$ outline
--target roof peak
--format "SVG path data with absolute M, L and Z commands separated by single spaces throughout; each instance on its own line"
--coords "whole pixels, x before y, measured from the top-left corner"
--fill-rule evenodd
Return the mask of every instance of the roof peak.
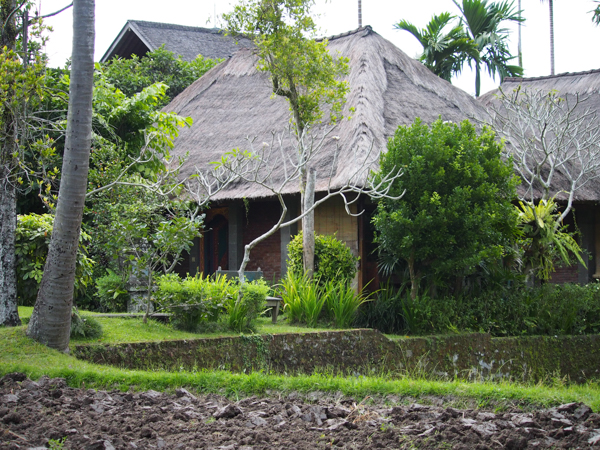
M 508 77 L 504 78 L 503 82 L 512 81 L 510 82 L 531 81 L 560 78 L 572 76 L 578 76 L 591 74 L 600 73 L 600 69 L 592 69 L 592 70 L 577 72 L 566 72 L 558 74 L 552 75 L 548 75 L 536 77 Z
M 154 28 L 182 30 L 204 32 L 218 34 L 222 33 L 223 30 L 216 28 L 211 28 L 192 26 L 183 25 L 160 22 L 156 22 L 139 20 L 127 20 L 127 24 L 143 25 L 150 26 Z
M 370 25 L 366 25 L 361 27 L 342 33 L 334 35 L 321 37 L 316 39 L 316 41 L 322 41 L 326 39 L 329 41 L 345 37 L 362 32 L 364 32 L 364 37 L 374 31 Z

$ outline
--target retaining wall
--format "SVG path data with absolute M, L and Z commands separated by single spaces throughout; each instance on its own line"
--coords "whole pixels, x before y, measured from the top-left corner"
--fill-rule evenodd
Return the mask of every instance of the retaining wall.
M 347 331 L 335 331 L 299 334 L 257 335 L 192 340 L 106 345 L 99 344 L 75 346 L 74 356 L 93 362 L 134 369 L 194 370 L 215 369 L 246 372 L 260 370 L 276 373 L 311 373 L 317 370 L 355 374 L 429 374 L 445 378 L 508 378 L 526 381 L 554 377 L 567 377 L 576 383 L 600 377 L 600 335 L 579 336 L 494 338 L 484 333 L 420 337 L 391 340 L 376 330 L 359 329 Z

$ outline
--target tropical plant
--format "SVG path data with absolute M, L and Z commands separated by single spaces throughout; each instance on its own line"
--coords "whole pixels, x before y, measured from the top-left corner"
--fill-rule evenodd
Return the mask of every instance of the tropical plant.
M 358 310 L 363 304 L 371 300 L 368 293 L 365 288 L 358 294 L 354 287 L 348 283 L 336 281 L 330 281 L 321 288 L 321 294 L 325 299 L 325 307 L 336 328 L 349 328 L 354 322 L 356 318 Z
M 293 323 L 295 322 L 304 323 L 311 327 L 315 327 L 320 317 L 327 299 L 318 283 L 318 279 L 310 277 L 306 272 L 299 274 L 289 271 L 280 284 L 280 292 L 284 305 L 284 310 L 287 314 L 288 320 Z
M 515 198 L 516 179 L 513 174 L 511 163 L 502 160 L 502 144 L 496 141 L 494 133 L 485 126 L 480 134 L 468 120 L 458 124 L 436 121 L 429 127 L 417 118 L 412 126 L 398 128 L 394 136 L 388 143 L 388 151 L 381 155 L 379 177 L 398 167 L 403 167 L 403 176 L 395 180 L 391 189 L 392 194 L 405 194 L 398 200 L 382 199 L 373 218 L 380 255 L 386 263 L 381 267 L 387 274 L 406 264 L 411 282 L 411 299 L 416 299 L 422 277 L 427 277 L 430 290 L 447 282 L 460 292 L 463 277 L 474 272 L 482 261 L 499 259 L 512 244 L 516 225 L 516 215 L 510 200 Z
M 517 207 L 520 233 L 521 237 L 519 243 L 524 252 L 523 259 L 527 275 L 534 275 L 541 280 L 548 280 L 555 269 L 555 262 L 558 260 L 567 265 L 571 263 L 574 257 L 585 267 L 585 263 L 581 255 L 582 250 L 572 234 L 567 231 L 565 225 L 555 226 L 561 223 L 561 214 L 553 199 L 546 200 L 542 199 L 536 205 L 520 201 Z
M 408 31 L 419 41 L 424 49 L 419 60 L 435 74 L 450 82 L 453 75 L 459 74 L 462 70 L 464 64 L 468 59 L 479 60 L 479 50 L 474 41 L 466 34 L 462 24 L 451 24 L 454 18 L 450 13 L 445 12 L 439 15 L 434 15 L 424 29 L 419 29 L 409 21 L 402 20 L 393 26 L 397 29 Z M 446 34 L 444 30 L 450 25 L 450 29 Z
M 477 98 L 480 94 L 481 78 L 481 65 L 483 64 L 493 79 L 497 73 L 501 81 L 508 76 L 522 76 L 523 68 L 508 63 L 514 58 L 508 48 L 508 32 L 507 28 L 501 28 L 501 24 L 506 21 L 522 22 L 524 21 L 519 12 L 514 9 L 514 1 L 505 0 L 500 2 L 492 2 L 488 4 L 488 0 L 463 0 L 459 4 L 457 0 L 453 1 L 462 14 L 461 19 L 470 37 L 476 45 L 480 55 L 480 59 L 470 58 L 469 63 L 476 71 L 475 88 L 475 94 Z

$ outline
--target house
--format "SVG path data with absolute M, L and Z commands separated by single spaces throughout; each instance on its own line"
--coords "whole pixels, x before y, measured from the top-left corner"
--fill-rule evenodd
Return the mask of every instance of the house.
M 411 125 L 417 116 L 428 124 L 438 119 L 458 122 L 468 118 L 482 118 L 485 112 L 482 104 L 465 92 L 436 76 L 425 67 L 366 26 L 347 33 L 329 38 L 329 51 L 348 57 L 350 67 L 347 109 L 353 106 L 352 119 L 339 122 L 324 143 L 324 149 L 317 160 L 317 197 L 330 185 L 334 188 L 341 186 L 360 160 L 354 156 L 367 154 L 372 147 L 376 155 L 385 149 L 388 138 L 392 136 L 399 125 Z M 280 136 L 289 125 L 289 106 L 283 98 L 272 96 L 272 87 L 267 73 L 257 71 L 257 55 L 248 47 L 212 69 L 173 100 L 164 110 L 193 118 L 195 125 L 182 131 L 174 143 L 174 156 L 190 155 L 180 172 L 184 176 L 192 174 L 195 167 L 206 167 L 232 148 L 249 149 L 253 144 L 271 143 L 273 136 Z M 279 204 L 268 191 L 251 184 L 237 183 L 215 196 L 205 219 L 207 231 L 190 253 L 189 272 L 213 273 L 219 266 L 223 269 L 237 269 L 241 262 L 243 246 L 275 224 L 281 212 Z M 358 218 L 347 214 L 340 199 L 334 199 L 315 211 L 315 228 L 317 233 L 336 233 L 360 259 L 359 287 L 375 277 L 377 272 L 376 257 L 373 252 L 369 215 L 373 208 L 368 199 L 363 198 L 352 212 L 367 211 Z M 284 228 L 253 249 L 248 270 L 262 269 L 266 278 L 276 280 L 285 273 L 287 245 L 296 229 Z M 290 188 L 286 195 L 291 215 L 299 213 L 299 193 L 297 188 Z M 293 139 L 284 133 L 282 137 L 282 152 L 294 152 Z M 323 124 L 312 129 L 313 135 L 320 136 L 327 125 Z M 272 165 L 276 174 L 283 169 L 277 160 Z M 339 158 L 333 158 L 339 145 Z
M 596 180 L 587 184 L 580 190 L 576 191 L 573 203 L 573 214 L 567 217 L 567 224 L 580 232 L 580 246 L 592 257 L 586 267 L 580 264 L 576 264 L 569 267 L 558 268 L 550 281 L 559 283 L 570 282 L 585 284 L 595 279 L 600 279 L 600 259 L 595 256 L 600 254 L 600 210 L 597 205 L 600 200 L 600 182 Z M 479 98 L 480 103 L 487 108 L 498 102 L 497 97 L 501 90 L 505 93 L 509 93 L 518 88 L 546 92 L 556 91 L 560 97 L 572 99 L 577 95 L 586 100 L 576 107 L 582 111 L 588 108 L 593 111 L 600 111 L 600 70 L 593 70 L 588 72 L 569 73 L 533 78 L 506 78 L 498 89 L 489 92 Z M 560 191 L 568 186 L 563 173 L 558 169 L 557 187 L 554 191 L 557 195 L 557 201 L 564 201 L 564 195 Z M 600 119 L 596 116 L 591 118 L 600 126 Z M 521 195 L 524 186 L 520 185 Z
M 122 30 L 102 57 L 100 62 L 106 62 L 114 57 L 125 59 L 130 58 L 134 54 L 140 57 L 151 51 L 158 49 L 163 44 L 166 49 L 181 57 L 184 61 L 192 61 L 199 55 L 209 58 L 229 58 L 241 48 L 247 48 L 253 45 L 250 40 L 243 38 L 237 40 L 230 36 L 226 36 L 223 31 L 215 28 L 205 28 L 144 21 L 128 20 Z

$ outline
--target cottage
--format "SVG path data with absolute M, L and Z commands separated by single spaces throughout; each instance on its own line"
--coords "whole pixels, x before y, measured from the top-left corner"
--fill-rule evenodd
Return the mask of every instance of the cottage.
M 122 30 L 102 57 L 100 62 L 106 62 L 115 57 L 127 59 L 134 55 L 141 57 L 147 53 L 155 50 L 164 45 L 166 49 L 181 57 L 184 61 L 192 61 L 199 55 L 209 58 L 229 58 L 241 48 L 247 48 L 252 46 L 251 40 L 243 38 L 237 41 L 230 36 L 226 36 L 222 30 L 211 28 L 194 27 L 162 23 L 133 20 L 128 20 Z
M 419 62 L 411 58 L 367 26 L 329 39 L 329 50 L 349 58 L 350 72 L 348 79 L 351 88 L 347 98 L 347 108 L 355 108 L 351 119 L 339 123 L 324 144 L 324 149 L 317 161 L 317 196 L 330 185 L 339 187 L 355 169 L 358 160 L 353 155 L 365 155 L 372 147 L 376 153 L 384 150 L 388 139 L 399 125 L 410 125 L 417 116 L 428 124 L 439 118 L 455 122 L 484 116 L 484 108 L 476 99 L 433 74 Z M 251 48 L 241 50 L 229 59 L 211 70 L 172 101 L 165 110 L 192 117 L 195 124 L 189 129 L 183 130 L 175 142 L 174 155 L 184 155 L 189 152 L 189 157 L 181 172 L 184 177 L 193 173 L 195 167 L 207 167 L 209 163 L 220 159 L 222 154 L 234 148 L 249 149 L 251 143 L 271 143 L 273 135 L 284 133 L 289 123 L 289 109 L 285 99 L 271 96 L 272 90 L 268 74 L 256 70 L 257 57 Z M 274 224 L 280 215 L 280 206 L 265 190 L 251 184 L 239 183 L 216 195 L 206 218 L 206 232 L 190 254 L 189 264 L 190 272 L 213 273 L 219 266 L 223 269 L 236 269 L 240 265 L 244 245 Z M 340 200 L 333 200 L 319 208 L 315 214 L 315 232 L 326 234 L 336 233 L 360 257 L 359 286 L 376 277 L 377 270 L 369 221 L 369 213 L 373 207 L 367 199 L 361 199 L 354 212 L 365 210 L 365 214 L 355 218 L 347 214 Z M 285 272 L 287 244 L 297 229 L 284 228 L 253 250 L 249 270 L 263 269 L 267 279 L 277 280 Z M 286 192 L 292 214 L 299 214 L 298 188 Z M 293 151 L 293 140 L 283 134 L 284 151 Z M 329 175 L 338 145 L 340 154 L 330 180 Z M 322 124 L 311 131 L 317 137 L 327 125 Z M 281 170 L 274 162 L 275 170 Z

